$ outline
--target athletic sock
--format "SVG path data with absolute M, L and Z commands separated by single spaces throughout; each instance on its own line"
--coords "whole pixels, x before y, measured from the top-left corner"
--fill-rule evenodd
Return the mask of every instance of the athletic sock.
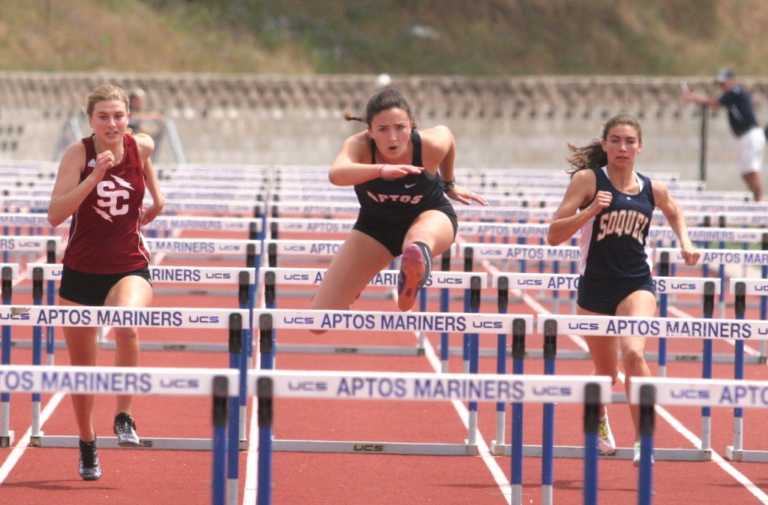
M 431 273 L 432 255 L 432 251 L 430 247 L 426 244 L 422 242 L 418 241 L 414 241 L 413 244 L 419 247 L 420 250 L 424 259 L 425 267 L 425 271 L 422 283 L 426 281 L 429 277 Z

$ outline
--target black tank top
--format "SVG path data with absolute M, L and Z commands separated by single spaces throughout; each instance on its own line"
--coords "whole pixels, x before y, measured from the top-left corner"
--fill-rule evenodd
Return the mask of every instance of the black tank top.
M 639 193 L 635 195 L 620 192 L 613 186 L 604 168 L 594 169 L 597 191 L 608 191 L 612 193 L 612 201 L 610 205 L 585 224 L 581 230 L 580 244 L 582 256 L 580 268 L 583 275 L 594 278 L 638 278 L 650 275 L 650 267 L 645 248 L 649 227 L 655 205 L 651 180 L 646 176 L 636 173 L 641 186 Z
M 360 213 L 385 220 L 398 221 L 404 217 L 411 217 L 419 214 L 424 210 L 436 207 L 445 202 L 442 185 L 437 174 L 431 174 L 425 169 L 421 174 L 411 175 L 390 181 L 378 178 L 354 186 L 361 208 Z M 421 137 L 415 129 L 411 132 L 411 142 L 413 146 L 413 152 L 412 165 L 423 167 Z M 376 163 L 376 144 L 371 140 L 372 163 Z

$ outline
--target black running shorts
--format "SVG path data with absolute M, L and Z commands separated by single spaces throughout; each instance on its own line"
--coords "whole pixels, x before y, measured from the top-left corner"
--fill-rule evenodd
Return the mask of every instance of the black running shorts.
M 65 299 L 82 305 L 95 306 L 103 306 L 107 296 L 112 287 L 125 276 L 135 275 L 141 277 L 151 283 L 150 273 L 147 267 L 129 272 L 112 274 L 95 274 L 76 271 L 64 266 L 59 291 L 59 296 Z
M 383 220 L 369 215 L 365 215 L 361 212 L 352 228 L 373 238 L 380 243 L 395 257 L 401 255 L 403 242 L 408 230 L 419 215 L 416 215 L 410 219 L 405 219 L 398 221 Z M 450 203 L 446 201 L 446 204 L 430 209 L 423 210 L 437 210 L 444 213 L 451 221 L 455 238 L 458 228 L 458 220 L 455 212 Z
M 599 314 L 610 315 L 615 315 L 618 305 L 628 296 L 635 291 L 644 290 L 656 294 L 655 288 L 650 275 L 633 279 L 597 279 L 589 277 L 581 276 L 579 280 L 577 303 L 579 307 Z

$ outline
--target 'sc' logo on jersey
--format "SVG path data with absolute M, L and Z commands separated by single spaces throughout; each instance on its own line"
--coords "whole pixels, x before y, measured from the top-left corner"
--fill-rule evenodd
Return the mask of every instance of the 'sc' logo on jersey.
M 130 192 L 133 188 L 130 183 L 119 177 L 111 175 L 114 180 L 103 180 L 98 183 L 96 187 L 98 198 L 96 202 L 98 207 L 94 207 L 94 210 L 105 220 L 112 222 L 111 217 L 124 215 L 128 213 L 129 209 L 128 201 L 130 197 Z

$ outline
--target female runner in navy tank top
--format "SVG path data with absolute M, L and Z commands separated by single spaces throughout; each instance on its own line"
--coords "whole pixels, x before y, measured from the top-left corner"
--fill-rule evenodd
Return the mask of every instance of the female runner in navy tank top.
M 129 120 L 128 99 L 122 88 L 111 85 L 101 85 L 88 96 L 87 113 L 93 135 L 67 147 L 60 164 L 48 211 L 48 219 L 55 227 L 71 216 L 69 238 L 63 261 L 63 271 L 59 293 L 59 305 L 131 306 L 140 307 L 149 305 L 152 299 L 152 289 L 149 280 L 149 255 L 140 233 L 140 226 L 153 220 L 162 210 L 164 202 L 150 158 L 154 150 L 153 139 L 145 134 L 133 135 L 126 129 Z M 71 395 L 80 435 L 80 475 L 85 480 L 98 480 L 102 473 L 95 445 L 96 435 L 92 418 L 94 403 L 93 395 Z M 71 365 L 96 365 L 98 328 L 93 327 L 64 327 Z M 119 445 L 135 446 L 140 444 L 131 413 L 131 396 L 123 395 L 117 397 L 117 408 L 113 427 Z M 138 335 L 135 328 L 113 328 L 116 343 L 115 366 L 137 366 L 139 352 Z M 145 188 L 150 192 L 154 205 L 147 209 L 143 208 Z
M 573 152 L 568 160 L 573 167 L 571 181 L 549 227 L 548 241 L 552 246 L 563 243 L 580 230 L 580 241 L 582 250 L 581 271 L 578 292 L 578 313 L 589 315 L 656 316 L 656 299 L 651 277 L 650 263 L 645 251 L 646 239 L 654 207 L 658 207 L 679 239 L 682 254 L 687 264 L 696 264 L 700 255 L 690 241 L 682 211 L 673 199 L 664 183 L 652 180 L 635 172 L 635 160 L 642 148 L 642 133 L 639 123 L 632 117 L 621 115 L 612 118 L 606 123 L 601 140 L 580 148 L 569 146 Z M 644 357 L 645 337 L 586 337 L 597 375 L 611 376 L 615 384 L 618 374 L 618 356 L 619 350 L 626 377 L 625 385 L 628 393 L 631 377 L 651 375 Z M 604 409 L 599 430 L 599 447 L 602 454 L 612 454 L 617 450 Z M 638 407 L 630 406 L 638 441 Z M 634 463 L 639 463 L 639 444 L 635 443 Z
M 332 262 L 313 301 L 313 309 L 348 309 L 372 277 L 402 253 L 398 292 L 398 305 L 401 311 L 411 309 L 420 288 L 429 274 L 432 257 L 442 254 L 453 242 L 458 226 L 455 213 L 445 195 L 464 204 L 475 203 L 486 204 L 482 197 L 454 184 L 455 141 L 449 129 L 442 125 L 420 131 L 416 130 L 409 105 L 400 93 L 392 88 L 385 88 L 370 99 L 367 105 L 365 121 L 369 128 L 346 139 L 330 170 L 329 180 L 337 186 L 354 186 L 360 205 L 360 212 L 353 230 Z M 348 116 L 350 120 L 364 120 Z

